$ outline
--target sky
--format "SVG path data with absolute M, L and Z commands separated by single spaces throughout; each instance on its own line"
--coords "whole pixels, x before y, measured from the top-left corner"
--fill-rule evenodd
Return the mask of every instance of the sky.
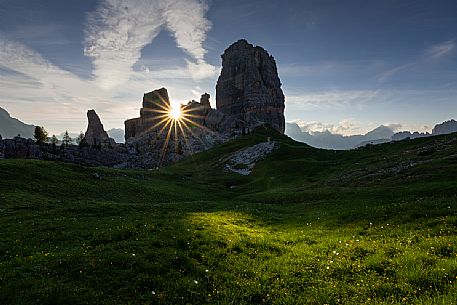
M 344 0 L 251 0 L 135 0 L 0 0 L 0 106 L 22 121 L 43 126 L 51 133 L 59 134 L 65 130 L 72 132 L 84 131 L 87 126 L 86 111 L 96 109 L 106 129 L 123 127 L 124 120 L 138 116 L 143 94 L 165 86 L 173 102 L 185 103 L 207 92 L 211 95 L 211 104 L 215 107 L 215 86 L 221 67 L 221 54 L 231 44 L 241 38 L 263 47 L 275 57 L 286 100 L 285 120 L 297 123 L 311 131 L 327 130 L 346 135 L 364 133 L 382 124 L 393 126 L 398 130 L 429 131 L 437 123 L 457 117 L 457 0 L 402 0 L 356 1 Z

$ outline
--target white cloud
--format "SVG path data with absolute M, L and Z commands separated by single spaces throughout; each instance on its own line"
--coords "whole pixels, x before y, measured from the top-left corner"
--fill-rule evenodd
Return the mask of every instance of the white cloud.
M 418 64 L 415 62 L 411 62 L 413 63 L 409 63 L 398 66 L 391 69 L 383 72 L 378 76 L 378 80 L 381 82 L 383 82 L 391 78 L 396 74 L 402 71 L 410 68 Z
M 188 71 L 191 77 L 196 81 L 214 77 L 217 73 L 217 68 L 209 64 L 202 60 L 197 60 L 197 62 L 196 63 L 186 60 L 187 64 Z
M 438 59 L 451 53 L 455 50 L 456 44 L 454 40 L 449 40 L 444 42 L 434 45 L 422 52 L 421 56 L 417 56 L 415 61 L 414 61 L 394 67 L 379 74 L 378 77 L 378 81 L 383 82 L 391 78 L 395 75 L 405 70 L 411 70 L 411 68 L 418 66 L 423 66 L 426 64 L 430 63 L 430 59 Z
M 51 131 L 56 130 L 59 125 L 70 129 L 79 126 L 75 131 L 82 128 L 86 111 L 93 108 L 104 109 L 111 107 L 109 96 L 93 82 L 84 80 L 75 75 L 52 64 L 35 51 L 20 43 L 0 36 L 0 66 L 11 71 L 0 75 L 0 97 L 1 105 L 25 121 L 50 127 Z
M 178 46 L 183 49 L 189 54 L 197 60 L 203 60 L 206 53 L 206 51 L 203 47 L 203 43 L 206 38 L 206 34 L 211 27 L 211 23 L 205 18 L 205 14 L 208 8 L 206 4 L 200 1 L 184 0 L 165 0 L 165 8 L 163 14 L 165 16 L 167 28 L 173 33 Z
M 361 107 L 375 98 L 378 94 L 378 90 L 332 90 L 328 91 L 324 91 L 303 93 L 294 93 L 286 94 L 286 105 L 298 105 L 306 107 L 324 109 L 332 108 Z
M 35 83 L 34 88 L 46 89 L 48 96 L 58 101 L 58 97 L 68 96 L 76 96 L 80 95 L 82 100 L 85 98 L 90 99 L 97 97 L 100 93 L 98 89 L 89 82 L 80 79 L 79 77 L 52 64 L 45 59 L 38 53 L 34 51 L 22 44 L 8 39 L 4 37 L 0 36 L 0 66 L 21 73 L 22 77 L 17 76 L 17 81 L 33 80 Z M 12 76 L 10 76 L 2 81 L 5 81 Z
M 87 124 L 86 113 L 87 109 L 95 109 L 107 129 L 123 127 L 124 120 L 138 116 L 143 92 L 147 92 L 162 87 L 166 85 L 172 101 L 188 101 L 193 95 L 200 96 L 203 92 L 202 88 L 196 95 L 192 90 L 196 87 L 189 79 L 187 69 L 181 69 L 177 67 L 167 70 L 151 71 L 147 73 L 146 67 L 138 72 L 131 72 L 130 78 L 124 85 L 108 91 L 101 89 L 96 81 L 83 79 L 53 64 L 44 58 L 40 54 L 19 42 L 10 40 L 0 35 L 0 68 L 4 68 L 0 76 L 0 107 L 4 107 L 13 115 L 26 122 L 45 126 L 52 133 L 59 133 L 66 129 L 73 132 L 78 132 L 85 129 Z
M 443 42 L 430 47 L 427 51 L 427 54 L 433 58 L 440 58 L 450 53 L 455 50 L 456 46 L 456 44 L 454 40 L 450 40 Z
M 401 131 L 404 127 L 403 124 L 397 123 L 390 123 L 386 124 L 383 124 L 393 130 L 395 132 Z
M 356 121 L 353 119 L 345 119 L 337 124 L 318 122 L 320 121 L 310 121 L 296 120 L 292 122 L 296 123 L 300 127 L 302 131 L 307 132 L 311 134 L 318 132 L 325 132 L 327 131 L 333 134 L 338 134 L 346 136 L 358 134 L 363 134 L 367 132 L 367 129 L 362 127 L 361 123 Z
M 141 56 L 141 50 L 147 45 L 159 34 L 161 26 L 164 22 L 159 11 L 159 4 L 155 1 L 138 0 L 134 2 L 125 0 L 106 0 L 101 3 L 96 10 L 88 15 L 88 21 L 86 25 L 85 54 L 92 58 L 94 67 L 93 75 L 98 84 L 103 88 L 108 89 L 124 83 L 128 80 L 132 72 L 132 66 L 138 61 Z
M 207 5 L 197 0 L 158 0 L 154 1 L 144 0 L 131 1 L 125 0 L 104 0 L 95 11 L 89 14 L 86 26 L 85 54 L 92 58 L 94 67 L 93 74 L 98 85 L 105 89 L 110 89 L 127 82 L 134 73 L 132 66 L 141 58 L 141 50 L 147 45 L 151 43 L 164 27 L 170 30 L 174 37 L 178 46 L 191 56 L 196 63 L 189 61 L 186 68 L 191 77 L 195 80 L 199 80 L 214 76 L 216 69 L 204 61 L 205 50 L 203 45 L 207 32 L 211 26 L 210 22 L 204 16 L 207 10 Z

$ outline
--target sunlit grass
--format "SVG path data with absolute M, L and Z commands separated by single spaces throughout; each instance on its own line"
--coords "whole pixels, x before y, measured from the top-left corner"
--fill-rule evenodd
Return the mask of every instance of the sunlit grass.
M 393 302 L 424 302 L 438 291 L 454 291 L 457 273 L 456 246 L 456 229 L 438 234 L 408 224 L 398 223 L 385 223 L 349 228 L 327 228 L 325 219 L 303 219 L 300 224 L 288 225 L 288 217 L 276 216 L 275 223 L 280 226 L 269 226 L 247 214 L 227 212 L 193 214 L 189 221 L 195 227 L 200 228 L 198 232 L 213 243 L 210 249 L 219 249 L 219 256 L 225 255 L 225 260 L 219 260 L 208 254 L 203 264 L 214 266 L 221 272 L 226 272 L 223 278 L 231 279 L 213 283 L 212 291 L 217 291 L 219 300 L 229 300 L 234 290 L 248 303 L 254 299 L 281 304 L 294 302 L 310 304 L 318 302 L 351 304 Z M 268 214 L 270 208 L 264 206 L 257 209 Z M 247 210 L 253 207 L 245 206 Z M 441 224 L 446 226 L 446 220 Z
M 113 170 L 104 168 L 87 168 L 55 162 L 5 160 L 0 162 L 0 224 L 0 304 L 428 304 L 454 304 L 457 296 L 457 194 L 456 167 L 444 153 L 422 167 L 403 174 L 370 181 L 357 179 L 334 182 L 338 174 L 352 170 L 357 161 L 362 169 L 373 165 L 378 158 L 386 162 L 384 156 L 369 151 L 341 153 L 319 151 L 284 141 L 277 154 L 257 166 L 250 177 L 242 177 L 219 171 L 215 165 L 223 154 L 264 139 L 264 135 L 242 139 L 158 172 Z M 387 146 L 388 155 L 399 148 Z M 339 163 L 321 160 L 335 158 Z M 297 160 L 289 168 L 289 160 Z M 95 171 L 102 179 L 93 177 Z

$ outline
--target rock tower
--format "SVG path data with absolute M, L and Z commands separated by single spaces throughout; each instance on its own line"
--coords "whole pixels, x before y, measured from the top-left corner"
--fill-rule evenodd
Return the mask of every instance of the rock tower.
M 100 119 L 95 110 L 88 110 L 87 115 L 88 121 L 88 125 L 87 129 L 85 133 L 84 141 L 89 145 L 94 147 L 98 146 L 102 147 L 106 147 L 115 145 L 115 141 L 109 137 L 103 126 Z
M 127 141 L 132 138 L 138 137 L 147 132 L 155 132 L 160 129 L 159 123 L 163 118 L 166 112 L 170 107 L 170 103 L 167 89 L 161 88 L 144 94 L 143 98 L 142 107 L 140 110 L 140 117 L 131 119 L 125 121 L 125 140 Z
M 217 109 L 236 120 L 242 121 L 246 123 L 246 127 L 251 128 L 261 124 L 266 123 L 282 133 L 284 133 L 285 127 L 285 119 L 284 115 L 285 101 L 284 95 L 281 89 L 281 84 L 278 74 L 275 60 L 267 51 L 260 47 L 249 44 L 246 40 L 242 39 L 233 44 L 227 48 L 222 56 L 222 72 L 218 79 L 216 87 L 216 103 Z

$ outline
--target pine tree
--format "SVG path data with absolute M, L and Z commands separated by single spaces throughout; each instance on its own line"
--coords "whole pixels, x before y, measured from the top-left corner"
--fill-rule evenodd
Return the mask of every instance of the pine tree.
M 69 135 L 68 131 L 65 131 L 62 141 L 63 146 L 65 146 L 65 147 L 70 145 L 71 144 L 73 140 L 72 139 Z
M 36 126 L 35 128 L 34 135 L 35 140 L 36 138 L 36 143 L 40 145 L 44 144 L 46 142 L 48 133 L 47 132 L 44 128 L 45 127 Z
M 58 142 L 58 137 L 57 139 L 56 135 L 53 134 L 50 140 L 52 148 L 52 153 L 55 154 L 56 154 L 56 146 Z
M 84 140 L 85 136 L 83 132 L 81 131 L 77 138 L 76 139 L 76 143 L 81 146 Z
M 53 134 L 50 140 L 51 144 L 56 145 L 57 145 L 58 141 L 58 137 L 57 139 L 56 135 Z

